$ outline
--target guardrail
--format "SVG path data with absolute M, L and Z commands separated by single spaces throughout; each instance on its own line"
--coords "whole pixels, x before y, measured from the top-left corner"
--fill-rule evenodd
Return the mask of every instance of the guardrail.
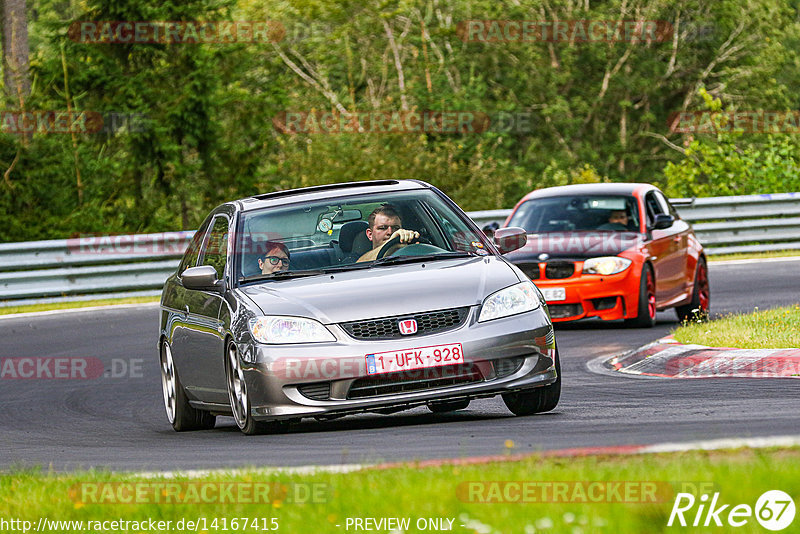
M 175 269 L 194 231 L 136 235 L 96 237 L 0 244 L 0 307 L 14 304 L 131 295 L 157 295 L 165 280 Z M 671 199 L 682 218 L 692 223 L 697 236 L 709 254 L 722 254 L 779 250 L 800 250 L 800 193 L 773 194 L 721 197 Z M 503 223 L 512 210 L 507 209 L 468 212 L 469 216 L 481 227 L 492 222 Z

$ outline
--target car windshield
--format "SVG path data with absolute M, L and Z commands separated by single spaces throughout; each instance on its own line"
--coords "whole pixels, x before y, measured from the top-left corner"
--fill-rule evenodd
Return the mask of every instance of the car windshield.
M 342 197 L 267 208 L 245 212 L 240 219 L 236 239 L 237 277 L 240 281 L 275 280 L 347 270 L 372 268 L 416 261 L 427 261 L 464 256 L 490 254 L 488 242 L 482 233 L 474 231 L 457 211 L 429 189 Z M 397 247 L 386 247 L 388 253 L 378 259 L 361 257 L 377 246 L 377 231 L 392 234 L 399 224 L 404 229 L 420 233 L 417 242 Z M 370 213 L 381 207 L 374 226 L 375 233 L 368 231 Z
M 528 233 L 539 233 L 581 231 L 635 232 L 639 230 L 639 221 L 635 198 L 631 196 L 574 195 L 570 196 L 548 197 L 529 200 L 520 205 L 514 213 L 507 226 L 523 227 Z

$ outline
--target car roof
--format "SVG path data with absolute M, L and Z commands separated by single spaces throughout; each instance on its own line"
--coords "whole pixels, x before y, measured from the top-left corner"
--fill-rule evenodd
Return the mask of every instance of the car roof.
M 342 195 L 361 194 L 400 191 L 430 189 L 431 185 L 419 180 L 374 180 L 370 181 L 347 182 L 321 185 L 302 188 L 278 191 L 256 195 L 237 201 L 243 211 L 248 211 L 273 206 L 302 202 L 321 200 Z
M 523 201 L 535 198 L 541 198 L 576 195 L 629 195 L 640 194 L 645 191 L 658 188 L 651 184 L 643 183 L 593 183 L 589 184 L 577 184 L 553 187 L 536 190 L 528 194 L 522 199 Z

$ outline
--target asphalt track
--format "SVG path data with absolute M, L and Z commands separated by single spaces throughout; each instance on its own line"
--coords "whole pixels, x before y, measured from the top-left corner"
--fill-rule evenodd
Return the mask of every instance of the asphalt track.
M 677 323 L 673 311 L 660 313 L 655 329 L 629 329 L 617 324 L 587 322 L 556 328 L 562 356 L 563 389 L 561 402 L 555 412 L 527 417 L 512 417 L 499 397 L 473 402 L 467 410 L 437 416 L 422 408 L 391 415 L 359 415 L 322 423 L 310 420 L 294 426 L 288 434 L 248 437 L 241 434 L 231 418 L 219 418 L 215 430 L 177 434 L 167 423 L 162 402 L 156 352 L 157 306 L 0 319 L 0 357 L 99 357 L 107 370 L 123 371 L 121 362 L 142 364 L 125 378 L 103 377 L 90 380 L 0 379 L 0 469 L 36 466 L 61 470 L 96 467 L 117 470 L 165 470 L 227 467 L 324 465 L 502 454 L 507 440 L 513 440 L 515 453 L 579 447 L 649 444 L 705 439 L 800 434 L 800 381 L 790 379 L 641 380 L 596 374 L 586 369 L 589 359 L 622 353 L 667 334 Z M 795 260 L 709 266 L 714 315 L 800 303 L 799 262 Z

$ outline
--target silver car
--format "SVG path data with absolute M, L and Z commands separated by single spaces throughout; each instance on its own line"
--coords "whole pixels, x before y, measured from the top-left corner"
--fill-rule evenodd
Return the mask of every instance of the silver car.
M 455 203 L 435 187 L 417 180 L 386 180 L 320 186 L 264 194 L 223 204 L 212 211 L 197 231 L 176 272 L 166 280 L 161 300 L 159 348 L 164 402 L 169 421 L 176 431 L 214 428 L 216 415 L 231 415 L 245 434 L 285 431 L 291 422 L 307 417 L 326 419 L 362 412 L 389 413 L 424 405 L 437 412 L 465 409 L 472 399 L 501 395 L 509 410 L 518 416 L 552 410 L 560 400 L 560 360 L 546 302 L 531 280 L 501 255 L 525 245 L 525 231 L 518 228 L 499 229 L 490 241 Z M 369 227 L 382 218 L 372 215 L 376 211 L 397 215 L 393 224 Z M 382 242 L 376 238 L 380 230 L 398 235 Z M 397 226 L 402 226 L 407 238 L 399 243 Z

